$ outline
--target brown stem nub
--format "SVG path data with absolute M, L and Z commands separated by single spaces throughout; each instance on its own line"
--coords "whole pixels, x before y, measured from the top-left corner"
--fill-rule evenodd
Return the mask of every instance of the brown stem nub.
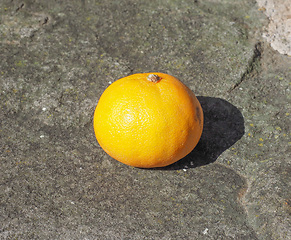
M 157 83 L 161 78 L 157 75 L 153 74 L 149 74 L 147 77 L 147 80 L 152 81 L 150 82 Z

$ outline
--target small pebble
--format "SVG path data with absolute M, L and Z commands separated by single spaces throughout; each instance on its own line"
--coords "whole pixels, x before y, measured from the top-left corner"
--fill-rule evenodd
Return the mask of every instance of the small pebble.
M 204 236 L 205 235 L 207 234 L 209 229 L 207 227 L 203 232 Z

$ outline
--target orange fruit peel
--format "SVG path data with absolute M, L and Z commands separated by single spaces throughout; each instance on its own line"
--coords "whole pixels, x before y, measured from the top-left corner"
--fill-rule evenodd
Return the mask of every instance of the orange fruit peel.
M 112 83 L 102 94 L 95 109 L 93 122 L 96 139 L 105 152 L 115 159 L 125 164 L 136 167 L 143 168 L 163 167 L 171 164 L 181 159 L 191 152 L 197 144 L 201 136 L 203 128 L 203 112 L 200 103 L 194 94 L 189 88 L 176 78 L 167 74 L 154 72 L 152 73 L 140 73 L 131 75 L 120 79 Z

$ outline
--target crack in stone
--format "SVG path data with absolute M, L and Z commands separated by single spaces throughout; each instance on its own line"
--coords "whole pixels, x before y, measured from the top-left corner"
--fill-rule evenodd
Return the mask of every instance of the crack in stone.
M 262 54 L 262 46 L 261 42 L 258 42 L 255 44 L 253 56 L 247 67 L 246 71 L 243 74 L 238 82 L 232 87 L 228 90 L 228 93 L 232 92 L 234 90 L 244 81 L 257 70 L 257 67 L 260 63 L 261 58 Z
M 17 12 L 23 8 L 24 7 L 24 3 L 23 3 L 14 11 Z
M 248 210 L 246 196 L 250 193 L 251 189 L 251 183 L 246 176 L 245 176 L 241 173 L 237 171 L 231 167 L 225 164 L 221 163 L 215 163 L 217 164 L 231 170 L 232 171 L 236 174 L 243 180 L 244 184 L 238 191 L 237 194 L 237 202 L 243 209 L 244 210 L 246 219 L 245 219 L 248 226 L 255 234 L 257 238 L 258 239 L 259 239 L 258 234 L 256 230 L 252 225 L 250 221 L 251 217 L 249 212 Z

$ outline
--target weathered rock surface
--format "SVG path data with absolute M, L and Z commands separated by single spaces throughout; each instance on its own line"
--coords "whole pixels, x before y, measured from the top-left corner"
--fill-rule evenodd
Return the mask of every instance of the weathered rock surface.
M 290 216 L 291 212 L 290 99 L 291 60 L 287 56 L 281 55 L 271 49 L 260 36 L 268 22 L 253 0 L 165 1 L 138 1 L 130 0 L 90 1 L 35 1 L 29 0 L 17 1 L 0 0 L 0 42 L 1 46 L 0 59 L 0 120 L 1 206 L 0 211 L 1 221 L 0 239 L 285 239 L 291 239 Z M 182 160 L 166 168 L 145 170 L 128 167 L 109 157 L 99 146 L 95 138 L 92 125 L 93 111 L 101 94 L 110 83 L 129 74 L 150 71 L 159 71 L 174 75 L 190 87 L 199 98 L 205 114 L 205 126 L 202 138 L 196 149 Z
M 264 12 L 269 19 L 269 23 L 267 28 L 263 35 L 267 40 L 270 44 L 272 48 L 278 51 L 279 53 L 284 54 L 291 56 L 291 2 L 288 0 L 257 0 L 259 6 L 260 6 L 259 10 Z

